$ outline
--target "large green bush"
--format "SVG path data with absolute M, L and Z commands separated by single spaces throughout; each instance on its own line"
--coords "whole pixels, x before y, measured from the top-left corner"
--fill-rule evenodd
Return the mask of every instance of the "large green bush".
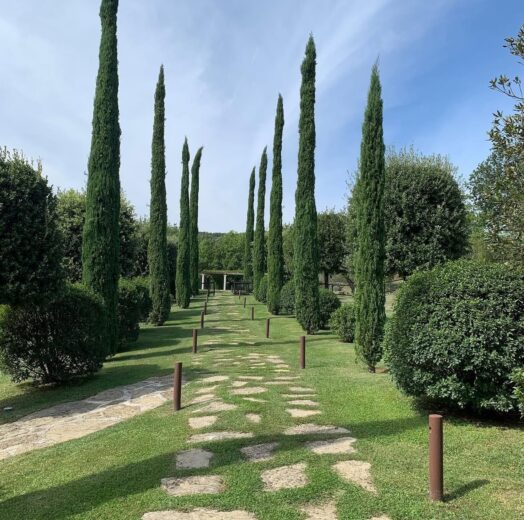
M 394 317 L 388 323 L 385 341 L 385 349 L 391 372 L 399 387 L 412 396 L 430 398 L 458 408 L 482 411 L 511 412 L 518 408 L 511 375 L 513 370 L 524 365 L 524 273 L 498 264 L 485 264 L 469 261 L 456 261 L 432 270 L 413 274 L 399 291 Z
M 262 278 L 260 280 L 257 293 L 257 299 L 262 303 L 267 303 L 268 281 L 268 279 L 267 274 L 264 274 Z
M 350 343 L 354 342 L 355 336 L 355 331 L 356 317 L 354 304 L 346 303 L 337 309 L 332 315 L 329 324 L 332 331 L 339 337 L 341 341 Z
M 280 314 L 285 315 L 295 314 L 295 289 L 294 280 L 292 279 L 286 282 L 282 288 L 280 300 Z
M 331 291 L 323 288 L 319 289 L 319 297 L 320 317 L 319 326 L 321 329 L 325 329 L 329 327 L 329 321 L 334 312 L 342 305 L 337 295 Z
M 513 374 L 513 379 L 515 386 L 515 390 L 514 394 L 518 402 L 518 406 L 522 416 L 524 417 L 524 368 L 520 368 L 515 370 Z
M 81 285 L 68 285 L 59 298 L 46 305 L 28 305 L 20 307 L 11 307 L 3 312 L 2 322 L 0 326 L 0 366 L 16 382 L 31 380 L 36 383 L 60 383 L 76 377 L 94 373 L 102 366 L 102 362 L 109 352 L 105 330 L 106 318 L 103 300 Z

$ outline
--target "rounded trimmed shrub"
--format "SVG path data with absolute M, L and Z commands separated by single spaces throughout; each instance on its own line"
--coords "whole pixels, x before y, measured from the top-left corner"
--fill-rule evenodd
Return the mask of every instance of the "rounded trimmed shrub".
M 385 339 L 386 358 L 397 385 L 409 395 L 431 399 L 450 406 L 477 411 L 513 412 L 517 410 L 512 373 L 515 368 L 524 366 L 524 272 L 511 269 L 501 264 L 486 264 L 470 261 L 456 261 L 426 272 L 414 273 L 399 290 L 394 317 L 388 322 Z
M 291 279 L 283 285 L 281 292 L 280 301 L 280 314 L 285 315 L 290 315 L 295 313 L 295 288 L 294 281 L 295 280 Z
M 100 297 L 81 285 L 67 285 L 61 297 L 46 305 L 29 305 L 21 307 L 10 307 L 2 312 L 2 321 L 0 325 L 0 367 L 11 376 L 13 381 L 18 382 L 30 379 L 37 383 L 61 383 L 76 377 L 94 373 L 101 368 L 103 362 L 109 351 L 105 329 L 106 325 L 106 316 L 103 301 Z
M 332 315 L 329 324 L 332 331 L 338 336 L 341 341 L 351 343 L 355 341 L 355 333 L 356 317 L 355 308 L 352 303 L 346 303 L 339 307 Z
M 267 303 L 268 281 L 267 274 L 265 274 L 261 279 L 259 283 L 257 294 L 257 299 L 262 303 Z
M 341 306 L 341 302 L 336 294 L 329 290 L 322 287 L 319 291 L 319 301 L 320 315 L 319 326 L 321 329 L 325 329 L 329 327 L 329 321 L 333 313 Z

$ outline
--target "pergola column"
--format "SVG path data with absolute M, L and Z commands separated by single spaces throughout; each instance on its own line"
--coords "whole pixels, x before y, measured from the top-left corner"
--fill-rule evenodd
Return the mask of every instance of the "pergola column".
M 204 290 L 205 288 L 205 275 L 203 272 L 201 275 L 201 289 Z
M 227 278 L 227 274 L 224 274 L 223 281 L 223 290 L 226 291 Z

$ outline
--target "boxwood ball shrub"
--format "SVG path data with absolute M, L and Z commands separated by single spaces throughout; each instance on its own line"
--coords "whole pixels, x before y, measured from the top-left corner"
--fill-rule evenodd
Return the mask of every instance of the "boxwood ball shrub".
M 286 315 L 295 314 L 295 291 L 294 280 L 292 279 L 287 282 L 283 286 L 281 291 L 280 302 L 280 314 Z
M 332 315 L 329 324 L 332 331 L 338 336 L 341 341 L 350 343 L 354 342 L 355 336 L 355 329 L 356 319 L 355 308 L 353 304 L 347 303 L 339 307 Z
M 260 280 L 257 293 L 257 300 L 263 303 L 267 303 L 267 302 L 268 280 L 267 275 L 266 273 Z
M 470 261 L 455 261 L 429 271 L 414 273 L 399 291 L 394 317 L 389 321 L 385 338 L 386 357 L 395 381 L 402 390 L 411 396 L 428 398 L 450 406 L 474 411 L 513 412 L 518 409 L 512 377 L 513 370 L 524 365 L 524 273 L 499 264 L 486 264 Z
M 323 288 L 319 289 L 319 297 L 320 317 L 319 326 L 321 329 L 325 329 L 329 327 L 329 321 L 332 315 L 336 310 L 340 308 L 341 303 L 337 295 L 331 291 Z
M 16 382 L 31 380 L 36 383 L 62 383 L 75 377 L 91 374 L 101 368 L 103 360 L 110 353 L 106 331 L 106 314 L 102 298 L 81 285 L 67 285 L 60 297 L 46 305 L 29 305 L 21 307 L 10 307 L 2 312 L 0 328 L 0 368 L 11 376 L 12 380 Z

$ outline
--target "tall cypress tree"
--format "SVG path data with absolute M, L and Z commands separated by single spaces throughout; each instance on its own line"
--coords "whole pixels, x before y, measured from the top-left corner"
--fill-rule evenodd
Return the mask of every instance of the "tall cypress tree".
M 265 147 L 261 157 L 259 172 L 259 181 L 257 199 L 257 207 L 256 222 L 253 249 L 253 291 L 256 298 L 258 298 L 258 288 L 260 281 L 264 275 L 266 270 L 265 232 L 264 225 L 265 198 L 266 188 L 267 160 L 267 151 Z
M 100 10 L 101 25 L 102 29 L 99 53 L 99 65 L 94 103 L 91 147 L 88 165 L 88 174 L 86 198 L 86 212 L 83 233 L 82 255 L 83 273 L 83 282 L 103 297 L 106 307 L 108 342 L 109 353 L 116 353 L 118 341 L 117 304 L 117 290 L 119 274 L 119 233 L 120 187 L 119 175 L 120 159 L 120 134 L 118 96 L 117 21 L 118 0 L 102 0 Z
M 284 116 L 282 95 L 279 95 L 277 105 L 275 121 L 275 126 L 273 146 L 273 156 L 272 185 L 270 197 L 270 217 L 268 239 L 268 256 L 267 260 L 268 268 L 268 293 L 267 298 L 269 311 L 274 314 L 278 314 L 280 305 L 280 294 L 283 283 L 283 263 L 282 214 L 282 161 L 281 157 L 282 149 L 282 139 L 284 123 Z
M 190 211 L 190 269 L 191 291 L 193 295 L 197 295 L 199 291 L 199 250 L 198 227 L 198 208 L 199 186 L 199 174 L 201 158 L 203 148 L 200 146 L 193 160 L 191 171 Z
M 245 244 L 243 264 L 244 278 L 245 281 L 252 281 L 253 273 L 253 263 L 252 246 L 254 231 L 254 203 L 255 181 L 255 169 L 254 167 L 250 176 L 249 187 L 247 217 L 245 239 Z
M 189 305 L 191 293 L 190 266 L 190 229 L 189 206 L 189 163 L 190 157 L 188 145 L 186 137 L 183 147 L 182 156 L 182 168 L 180 203 L 180 215 L 177 258 L 176 287 L 176 297 L 178 305 L 182 308 L 187 308 Z
M 161 325 L 168 319 L 170 311 L 170 298 L 169 275 L 167 248 L 167 211 L 165 177 L 166 173 L 164 128 L 165 124 L 165 97 L 164 70 L 161 66 L 155 93 L 153 134 L 152 143 L 151 178 L 150 229 L 150 235 L 148 247 L 148 257 L 152 306 L 152 311 L 150 317 L 151 322 L 156 325 Z
M 367 364 L 370 371 L 374 373 L 376 364 L 382 357 L 381 343 L 385 321 L 385 292 L 384 281 L 385 235 L 383 208 L 385 177 L 385 150 L 383 138 L 383 104 L 381 96 L 381 87 L 377 63 L 372 68 L 371 80 L 362 130 L 359 175 L 355 189 L 357 241 L 355 259 L 356 299 L 356 321 L 355 342 L 357 355 Z
M 319 297 L 318 276 L 319 268 L 317 226 L 317 215 L 315 201 L 315 146 L 316 142 L 314 109 L 315 103 L 315 86 L 316 52 L 314 41 L 310 35 L 301 69 L 302 81 L 300 96 L 299 141 L 297 186 L 295 196 L 294 247 L 294 272 L 296 317 L 303 329 L 309 334 L 315 332 L 319 326 Z

